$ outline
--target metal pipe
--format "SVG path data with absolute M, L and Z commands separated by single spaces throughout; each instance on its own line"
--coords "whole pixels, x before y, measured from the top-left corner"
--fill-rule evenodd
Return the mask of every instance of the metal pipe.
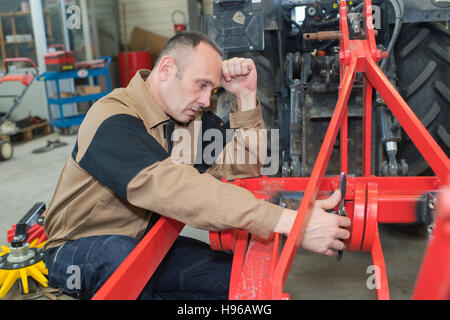
M 306 40 L 317 40 L 321 41 L 326 40 L 337 40 L 341 37 L 341 33 L 338 29 L 333 31 L 323 31 L 312 33 L 306 33 L 303 35 L 303 39 Z M 377 36 L 378 34 L 378 30 L 374 30 L 374 35 Z

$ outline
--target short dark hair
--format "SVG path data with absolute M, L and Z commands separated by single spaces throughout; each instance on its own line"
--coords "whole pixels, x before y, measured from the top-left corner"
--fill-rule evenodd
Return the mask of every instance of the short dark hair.
M 178 69 L 177 75 L 181 76 L 182 72 L 183 72 L 187 55 L 185 49 L 193 49 L 197 47 L 202 41 L 214 49 L 222 58 L 223 52 L 219 46 L 211 39 L 206 35 L 200 32 L 196 31 L 184 31 L 179 33 L 178 33 L 169 39 L 161 51 L 158 58 L 155 62 L 155 66 L 159 65 L 160 59 L 164 56 L 169 55 L 174 59 Z

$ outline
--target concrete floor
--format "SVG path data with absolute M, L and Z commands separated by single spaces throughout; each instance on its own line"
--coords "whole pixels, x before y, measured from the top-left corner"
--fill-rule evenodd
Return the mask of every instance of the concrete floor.
M 48 206 L 50 202 L 61 171 L 75 143 L 76 136 L 61 136 L 53 132 L 51 135 L 35 139 L 25 143 L 15 145 L 13 160 L 0 163 L 0 206 L 1 210 L 0 231 L 0 245 L 7 245 L 6 236 L 6 231 L 14 224 L 32 207 L 35 202 L 44 201 Z M 370 253 L 345 252 L 342 261 L 337 263 L 335 258 L 326 257 L 300 250 L 295 260 L 284 290 L 290 294 L 291 299 L 376 299 L 376 292 L 367 288 L 367 282 L 370 275 L 366 270 L 372 263 Z M 380 236 L 387 268 L 391 295 L 391 299 L 409 299 L 412 293 L 427 241 L 425 235 L 412 235 L 395 229 L 390 226 L 380 226 Z M 33 154 L 32 150 L 46 145 L 47 139 L 58 139 L 68 143 L 66 147 L 61 147 L 45 153 Z M 186 227 L 182 233 L 189 236 L 208 242 L 208 232 Z M 10 299 L 22 299 L 17 283 L 5 298 Z M 69 298 L 63 295 L 59 297 L 63 299 Z

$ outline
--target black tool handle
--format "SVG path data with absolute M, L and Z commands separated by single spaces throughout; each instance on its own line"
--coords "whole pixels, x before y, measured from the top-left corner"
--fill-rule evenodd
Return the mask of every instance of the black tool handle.
M 346 187 L 346 175 L 345 171 L 340 173 L 339 181 L 339 185 L 338 187 L 341 193 L 341 200 L 337 211 L 335 212 L 340 216 L 346 216 L 344 204 L 345 203 Z M 336 258 L 338 262 L 339 261 L 341 260 L 343 255 L 343 251 L 338 249 Z
M 45 211 L 46 207 L 44 202 L 38 202 L 26 213 L 16 225 L 15 234 L 12 242 L 11 243 L 11 247 L 18 247 L 22 246 L 25 241 L 27 234 L 29 228 L 34 225 L 41 216 L 44 211 Z

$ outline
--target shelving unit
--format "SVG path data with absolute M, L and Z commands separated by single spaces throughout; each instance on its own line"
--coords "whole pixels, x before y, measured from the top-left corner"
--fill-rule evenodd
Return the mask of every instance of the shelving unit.
M 83 120 L 85 116 L 85 113 L 81 113 L 73 116 L 64 117 L 64 105 L 76 103 L 87 102 L 92 103 L 109 93 L 111 90 L 109 67 L 111 61 L 111 57 L 101 57 L 98 59 L 104 59 L 106 62 L 104 67 L 92 69 L 82 69 L 69 71 L 53 72 L 46 72 L 38 76 L 36 80 L 45 81 L 45 88 L 48 104 L 50 126 L 64 129 L 75 125 L 79 125 Z M 105 76 L 106 80 L 107 90 L 96 94 L 88 94 L 86 95 L 61 98 L 61 94 L 59 81 L 65 79 L 88 79 L 93 76 L 94 85 L 98 85 L 98 77 Z M 54 81 L 56 88 L 57 98 L 50 97 L 48 91 L 48 81 Z M 53 117 L 50 105 L 57 105 L 59 108 L 60 118 Z
M 30 44 L 34 48 L 35 44 L 33 39 L 29 40 L 21 41 L 17 41 L 7 42 L 6 39 L 7 36 L 17 36 L 17 32 L 16 19 L 22 17 L 27 17 L 31 22 L 31 17 L 30 12 L 24 12 L 19 11 L 15 12 L 0 13 L 0 54 L 1 52 L 0 61 L 0 68 L 3 64 L 3 60 L 7 58 L 7 46 L 14 46 L 14 56 L 11 56 L 8 58 L 24 56 L 19 53 L 19 46 L 26 44 Z M 47 7 L 44 11 L 46 27 L 47 39 L 48 44 L 52 44 L 54 41 L 50 15 L 50 11 Z M 5 35 L 3 28 L 3 21 L 9 21 L 11 28 L 11 34 Z M 30 29 L 27 34 L 30 34 L 33 38 L 33 32 L 30 21 Z M 33 57 L 29 56 L 33 60 L 35 60 L 35 56 Z

